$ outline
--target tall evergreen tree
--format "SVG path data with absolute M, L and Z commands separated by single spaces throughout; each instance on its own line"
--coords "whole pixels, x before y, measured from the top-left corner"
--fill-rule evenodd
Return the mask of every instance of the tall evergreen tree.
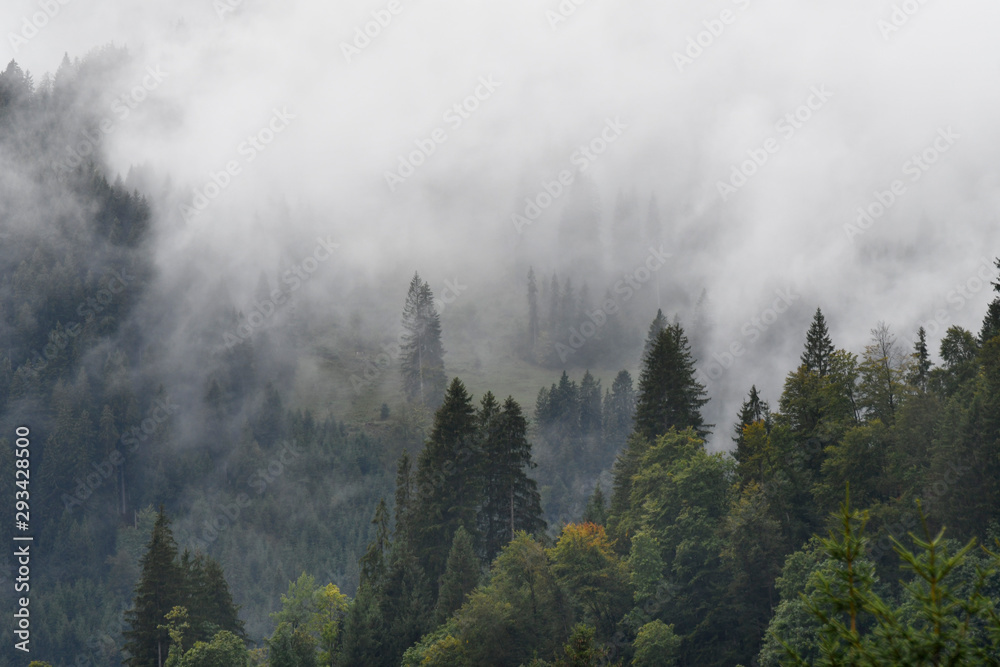
M 631 376 L 627 370 L 621 370 L 616 376 L 609 393 L 605 395 L 603 422 L 605 448 L 611 452 L 616 452 L 621 449 L 634 427 L 634 423 L 636 404 L 636 394 Z
M 676 323 L 660 331 L 653 346 L 646 358 L 639 385 L 639 396 L 636 411 L 636 431 L 646 439 L 650 441 L 674 428 L 681 430 L 691 426 L 701 438 L 707 436 L 709 425 L 704 424 L 700 409 L 707 401 L 705 387 L 696 380 L 694 361 L 691 355 L 689 343 L 680 324 Z
M 538 289 L 536 283 L 535 275 L 532 268 L 529 268 L 527 293 L 528 307 L 528 315 L 527 350 L 530 356 L 533 352 L 539 335 Z
M 592 437 L 596 439 L 601 434 L 603 417 L 602 408 L 601 383 L 599 379 L 595 379 L 589 371 L 586 371 L 579 388 L 580 432 L 584 438 Z
M 161 505 L 145 554 L 140 559 L 141 576 L 135 590 L 135 597 L 132 609 L 126 612 L 125 619 L 129 627 L 123 634 L 125 641 L 125 650 L 129 655 L 125 662 L 131 667 L 162 667 L 167 660 L 170 638 L 166 628 L 166 615 L 183 600 L 184 590 L 183 573 L 177 559 L 177 548 L 169 525 L 170 521 Z
M 658 309 L 656 315 L 649 328 L 644 345 L 642 356 L 639 362 L 644 363 L 650 351 L 654 346 L 659 335 L 668 325 L 667 319 L 663 314 L 661 309 Z
M 535 466 L 531 457 L 531 445 L 527 438 L 527 422 L 519 405 L 512 397 L 507 397 L 496 420 L 496 428 L 484 443 L 482 457 L 484 468 L 483 498 L 479 516 L 479 524 L 482 536 L 482 554 L 484 561 L 491 562 L 518 530 L 536 535 L 545 529 L 536 482 L 527 475 L 527 471 Z
M 459 527 L 455 534 L 451 547 L 445 571 L 441 579 L 435 614 L 435 623 L 439 625 L 445 622 L 462 604 L 467 596 L 479 584 L 480 574 L 480 565 L 474 551 L 471 537 L 464 527 Z
M 733 440 L 737 445 L 737 451 L 743 440 L 743 432 L 745 427 L 755 423 L 763 421 L 766 427 L 770 427 L 770 408 L 767 402 L 761 399 L 755 385 L 753 384 L 747 399 L 741 406 L 737 422 L 734 426 L 734 435 Z
M 802 364 L 806 366 L 809 371 L 815 372 L 822 377 L 826 375 L 830 368 L 830 358 L 834 351 L 834 347 L 830 338 L 825 320 L 820 308 L 817 308 L 815 315 L 808 331 L 805 350 L 801 358 Z
M 403 311 L 402 324 L 405 331 L 402 339 L 400 364 L 404 391 L 408 399 L 434 409 L 440 405 L 446 385 L 443 357 L 444 352 L 441 342 L 441 327 L 430 286 L 415 274 L 411 281 Z
M 917 340 L 914 346 L 914 351 L 912 355 L 913 362 L 909 379 L 911 384 L 920 389 L 926 389 L 930 370 L 932 365 L 930 360 L 926 337 L 926 330 L 922 326 L 918 329 L 917 336 Z
M 608 510 L 601 485 L 598 483 L 586 506 L 581 520 L 586 523 L 592 523 L 603 526 L 607 524 L 607 518 Z
M 460 379 L 455 378 L 449 386 L 443 403 L 436 413 L 432 432 L 419 456 L 416 477 L 418 498 L 411 518 L 416 527 L 417 555 L 430 581 L 436 581 L 443 571 L 452 539 L 459 526 L 464 526 L 471 532 L 475 531 L 476 514 L 479 497 L 477 486 L 479 474 L 478 461 L 475 452 L 478 430 L 472 399 Z

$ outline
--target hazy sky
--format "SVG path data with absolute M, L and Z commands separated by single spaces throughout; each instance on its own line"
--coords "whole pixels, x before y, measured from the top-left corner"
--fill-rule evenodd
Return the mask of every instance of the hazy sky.
M 108 158 L 116 170 L 142 163 L 170 177 L 175 196 L 159 210 L 161 266 L 177 267 L 194 257 L 241 277 L 250 290 L 260 266 L 278 263 L 281 236 L 333 235 L 360 276 L 409 265 L 438 278 L 461 274 L 473 294 L 509 261 L 516 236 L 510 216 L 561 170 L 573 168 L 573 151 L 597 138 L 610 118 L 627 127 L 587 169 L 609 212 L 619 187 L 655 195 L 693 281 L 707 287 L 712 339 L 703 346 L 722 353 L 735 341 L 748 349 L 713 391 L 729 418 L 733 402 L 756 380 L 775 404 L 783 375 L 796 364 L 811 312 L 823 306 L 836 344 L 859 353 L 880 318 L 905 337 L 936 312 L 977 332 L 991 294 L 973 279 L 965 296 L 954 290 L 976 277 L 982 259 L 1000 255 L 995 210 L 1000 198 L 1000 177 L 995 166 L 1000 108 L 1000 5 L 982 0 L 796 2 L 772 0 L 720 0 L 712 2 L 572 0 L 292 2 L 154 0 L 149 2 L 7 0 L 0 9 L 6 53 L 36 77 L 56 69 L 65 51 L 73 58 L 105 43 L 126 44 L 136 57 L 134 78 L 119 83 L 123 95 L 142 83 L 147 66 L 165 76 L 108 137 Z M 179 206 L 235 160 L 239 173 L 193 222 L 182 224 Z M 384 175 L 439 127 L 448 138 L 391 193 Z M 771 307 L 778 289 L 797 297 L 759 341 L 743 328 Z M 763 165 L 723 201 L 718 185 L 755 154 Z M 893 202 L 862 234 L 847 235 L 859 209 L 879 201 Z M 355 47 L 356 32 L 380 17 L 385 24 L 363 49 Z M 259 152 L 244 141 L 269 127 L 282 127 Z M 479 90 L 467 119 L 445 114 Z M 559 202 L 533 225 L 555 225 Z M 287 205 L 291 221 L 273 213 Z M 348 63 L 343 44 L 355 46 Z

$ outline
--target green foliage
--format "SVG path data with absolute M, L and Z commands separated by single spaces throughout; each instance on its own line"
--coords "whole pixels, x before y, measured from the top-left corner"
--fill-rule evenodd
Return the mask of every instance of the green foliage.
M 166 658 L 170 644 L 168 629 L 164 624 L 168 613 L 183 599 L 183 572 L 177 560 L 177 551 L 166 513 L 161 506 L 146 551 L 141 560 L 141 579 L 136 587 L 134 607 L 125 614 L 130 627 L 124 634 L 126 641 L 125 650 L 130 654 L 127 663 L 133 667 L 144 667 L 161 664 Z
M 250 667 L 250 654 L 244 643 L 240 638 L 228 631 L 221 631 L 209 642 L 198 641 L 190 650 L 176 657 L 172 654 L 165 667 Z
M 592 523 L 565 525 L 555 547 L 548 550 L 553 572 L 560 583 L 581 606 L 584 618 L 594 627 L 602 638 L 610 637 L 616 623 L 632 605 L 632 594 L 627 566 L 614 552 L 603 527 Z
M 908 665 L 987 664 L 1000 653 L 1000 619 L 995 611 L 996 601 L 983 593 L 989 581 L 996 578 L 1000 564 L 1000 556 L 987 552 L 990 558 L 985 567 L 977 568 L 972 585 L 960 596 L 955 575 L 974 547 L 974 541 L 952 552 L 941 531 L 934 537 L 924 520 L 924 539 L 910 534 L 916 550 L 911 551 L 898 541 L 893 541 L 905 570 L 911 573 L 911 579 L 905 584 L 901 604 L 884 597 L 876 591 L 876 578 L 871 563 L 865 559 L 864 515 L 850 508 L 849 499 L 841 507 L 839 531 L 820 541 L 830 566 L 814 570 L 808 582 L 809 596 L 803 596 L 805 607 L 819 624 L 819 641 L 807 644 L 816 657 L 808 660 L 792 643 L 784 642 L 788 664 L 840 665 L 845 664 L 904 664 Z
M 281 622 L 277 627 L 274 633 L 267 642 L 269 651 L 270 667 L 317 667 L 316 643 L 313 637 L 303 629 L 296 629 L 288 622 Z
M 460 527 L 454 537 L 448 559 L 446 568 L 441 580 L 435 614 L 436 623 L 441 624 L 462 605 L 467 595 L 477 586 L 480 576 L 479 561 L 475 554 L 470 536 L 464 528 Z
M 673 667 L 678 664 L 678 656 L 681 640 L 675 633 L 672 625 L 668 625 L 659 620 L 655 620 L 642 626 L 639 630 L 633 644 L 635 652 L 632 664 L 636 667 Z
M 682 430 L 691 427 L 701 438 L 708 434 L 708 425 L 704 424 L 700 410 L 707 401 L 705 387 L 696 380 L 694 363 L 688 340 L 678 322 L 660 331 L 652 347 L 646 356 L 639 382 L 639 395 L 635 414 L 636 432 L 648 439 L 652 439 L 674 428 Z
M 806 346 L 800 361 L 807 371 L 815 373 L 820 377 L 825 376 L 830 369 L 831 357 L 835 349 L 829 336 L 825 319 L 820 308 L 817 309 L 807 334 Z
M 415 274 L 410 284 L 403 311 L 402 324 L 405 331 L 402 341 L 400 366 L 405 394 L 409 400 L 436 409 L 441 403 L 445 392 L 446 378 L 443 359 L 444 351 L 441 342 L 441 329 L 439 315 L 434 304 L 434 298 L 428 283 L 420 280 L 419 275 Z

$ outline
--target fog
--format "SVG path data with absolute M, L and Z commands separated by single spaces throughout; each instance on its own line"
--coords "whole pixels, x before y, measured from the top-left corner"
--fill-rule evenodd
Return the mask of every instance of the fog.
M 725 448 L 738 404 L 753 382 L 776 407 L 784 375 L 797 365 L 809 319 L 822 306 L 835 345 L 860 353 L 877 321 L 887 321 L 905 346 L 923 323 L 935 351 L 946 326 L 957 324 L 977 332 L 990 296 L 983 262 L 997 255 L 1000 176 L 997 172 L 1000 48 L 995 38 L 1000 7 L 986 0 L 810 3 L 746 0 L 703 3 L 509 0 L 505 2 L 253 2 L 13 1 L 0 8 L 7 55 L 36 77 L 109 42 L 129 47 L 134 68 L 111 86 L 129 108 L 106 106 L 114 128 L 102 138 L 103 155 L 113 172 L 132 176 L 153 199 L 157 280 L 137 319 L 166 350 L 158 368 L 182 388 L 204 376 L 204 358 L 190 353 L 191 340 L 221 293 L 241 304 L 253 297 L 262 269 L 271 281 L 312 254 L 320 238 L 338 248 L 302 286 L 300 305 L 320 329 L 362 307 L 366 326 L 384 331 L 396 323 L 409 277 L 418 270 L 439 293 L 449 279 L 467 286 L 460 298 L 487 321 L 524 311 L 524 275 L 529 264 L 543 277 L 572 265 L 573 253 L 557 233 L 563 209 L 580 199 L 581 183 L 597 192 L 600 205 L 600 266 L 588 285 L 596 296 L 637 266 L 614 263 L 610 227 L 618 192 L 634 193 L 642 216 L 652 195 L 658 204 L 669 266 L 653 280 L 684 299 L 661 298 L 659 305 L 688 328 L 711 397 L 706 420 L 718 424 L 711 446 Z M 566 170 L 575 183 L 520 232 L 512 221 Z M 422 146 L 434 145 L 404 179 L 399 162 Z M 604 151 L 582 161 L 579 149 L 591 144 Z M 858 224 L 859 206 L 872 212 L 871 223 Z M 319 379 L 307 363 L 298 372 Z M 733 178 L 734 168 L 753 175 Z

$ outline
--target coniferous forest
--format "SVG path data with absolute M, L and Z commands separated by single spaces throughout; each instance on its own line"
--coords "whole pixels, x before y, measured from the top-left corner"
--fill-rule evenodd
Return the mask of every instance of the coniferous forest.
M 809 182 L 804 165 L 775 178 L 802 138 L 813 155 L 841 154 L 806 133 L 846 136 L 819 125 L 848 88 L 790 109 L 787 136 L 742 153 L 720 190 L 692 163 L 641 174 L 610 157 L 647 123 L 679 121 L 604 114 L 581 147 L 552 140 L 551 159 L 511 166 L 482 146 L 507 132 L 504 95 L 535 95 L 510 72 L 463 81 L 444 115 L 420 95 L 384 104 L 417 124 L 405 149 L 374 131 L 364 144 L 340 132 L 367 103 L 349 77 L 386 67 L 380 47 L 419 7 L 393 2 L 362 17 L 358 32 L 332 49 L 348 93 L 339 91 L 313 62 L 273 91 L 211 91 L 200 82 L 235 76 L 219 53 L 249 53 L 236 36 L 255 34 L 258 7 L 225 0 L 206 10 L 220 20 L 208 32 L 177 18 L 161 40 L 62 53 L 51 73 L 36 76 L 15 56 L 0 73 L 0 532 L 10 546 L 0 557 L 0 666 L 152 667 L 965 665 L 1000 665 L 1000 239 L 962 218 L 993 219 L 995 168 L 955 150 L 965 171 L 944 166 L 948 131 L 903 166 L 918 177 L 880 188 L 841 230 L 840 205 L 819 204 L 813 214 L 835 228 L 846 270 L 836 275 L 824 246 L 790 225 L 761 241 L 752 216 L 790 216 L 780 195 Z M 736 0 L 690 42 L 663 57 L 671 74 L 709 68 L 753 10 Z M 589 4 L 536 11 L 547 38 L 588 29 Z M 268 101 L 249 122 L 207 110 L 228 94 L 271 100 L 282 93 L 301 104 Z M 46 38 L 31 13 L 7 41 L 28 60 Z M 254 75 L 271 82 L 274 53 L 256 41 Z M 658 147 L 643 133 L 632 159 L 645 166 Z M 891 17 L 873 33 L 889 42 L 905 26 Z M 41 14 L 54 23 L 76 9 L 59 1 Z M 310 95 L 332 95 L 342 116 L 327 115 Z M 353 176 L 374 164 L 377 195 Z M 943 209 L 947 188 L 959 191 L 963 203 Z M 761 113 L 752 94 L 739 122 Z M 263 24 L 288 39 L 280 16 Z M 887 231 L 899 217 L 913 238 Z M 813 177 L 832 192 L 847 182 Z M 369 163 L 371 150 L 400 157 Z M 641 100 L 663 105 L 643 83 Z M 731 126 L 711 141 L 736 141 Z M 920 185 L 942 199 L 917 200 Z M 637 27 L 622 42 L 648 39 Z

